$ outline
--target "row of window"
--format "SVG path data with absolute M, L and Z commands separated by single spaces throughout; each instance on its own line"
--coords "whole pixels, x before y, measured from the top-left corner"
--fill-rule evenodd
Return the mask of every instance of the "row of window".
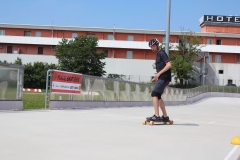
M 19 54 L 19 51 L 17 50 L 13 50 L 13 47 L 11 46 L 7 46 L 7 53 L 10 53 Z M 126 54 L 126 58 L 128 59 L 132 59 L 133 57 L 133 51 L 127 51 Z M 221 63 L 221 55 L 215 55 L 215 63 Z M 208 58 L 206 60 L 207 63 L 211 63 L 213 62 L 212 59 L 212 55 L 210 54 Z M 43 54 L 43 47 L 38 47 L 37 54 Z M 106 54 L 108 58 L 108 50 L 103 50 Z M 4 48 L 2 47 L 4 46 L 0 44 L 0 49 Z M 236 63 L 240 63 L 240 59 L 239 62 Z
M 35 37 L 41 37 L 41 32 L 40 31 L 36 31 L 35 33 Z M 25 31 L 24 34 L 24 36 L 31 36 L 31 32 L 29 31 Z
M 222 45 L 222 40 L 220 39 L 216 39 L 216 45 Z M 213 44 L 213 40 L 211 39 L 207 39 L 207 43 L 205 43 L 209 45 Z M 179 45 L 183 45 L 183 41 L 180 39 L 178 39 L 178 41 Z M 165 42 L 165 38 L 163 38 L 163 42 Z M 184 42 L 187 43 L 189 42 Z
M 108 40 L 114 40 L 114 34 L 108 34 L 107 39 Z M 127 40 L 130 41 L 134 41 L 134 36 L 130 35 L 128 35 Z M 36 31 L 35 33 L 35 37 L 41 37 L 41 33 L 40 31 Z M 221 39 L 217 39 L 216 41 L 216 45 L 222 45 L 222 41 Z M 31 36 L 31 32 L 29 31 L 25 31 L 24 34 L 24 36 Z M 213 44 L 213 40 L 211 39 L 207 39 L 207 44 Z M 5 30 L 0 30 L 0 35 L 5 35 Z M 72 38 L 74 38 L 78 36 L 78 34 L 76 33 L 72 33 Z M 94 37 L 96 35 L 92 34 L 89 34 L 86 36 L 90 37 Z M 166 39 L 165 36 L 162 40 L 163 44 L 166 40 Z M 178 43 L 181 43 L 181 39 L 178 39 Z
M 133 58 L 133 52 L 131 51 L 127 51 L 126 54 L 126 58 L 131 59 Z M 108 50 L 101 50 L 104 51 L 106 54 L 108 58 Z
M 19 54 L 19 50 L 13 50 L 13 47 L 11 46 L 7 46 L 7 53 L 10 53 Z M 36 53 L 40 54 L 43 54 L 43 47 L 38 47 L 38 52 Z
M 41 37 L 41 32 L 40 31 L 36 31 L 35 33 L 35 37 Z M 24 36 L 31 36 L 31 32 L 29 31 L 25 31 L 24 34 Z M 5 35 L 5 30 L 0 30 L 0 35 Z
M 216 39 L 216 45 L 222 45 L 222 40 L 220 39 Z M 207 44 L 213 44 L 213 40 L 211 39 L 207 39 Z
M 130 58 L 129 59 L 133 58 L 133 52 L 131 51 L 127 51 L 126 54 L 126 58 Z M 221 63 L 221 55 L 215 55 L 215 62 L 217 63 Z M 12 46 L 7 46 L 7 53 L 13 53 Z M 206 60 L 208 63 L 212 63 L 212 56 L 210 53 L 209 56 Z M 38 47 L 38 54 L 43 54 L 43 47 Z M 106 54 L 107 56 L 108 54 L 108 50 L 103 50 Z M 2 47 L 4 46 L 0 44 L 0 49 L 4 48 Z
M 215 63 L 221 63 L 221 55 L 215 55 Z M 213 62 L 212 59 L 212 55 L 210 53 L 209 56 L 206 60 L 208 63 L 212 63 Z
M 13 47 L 11 46 L 7 46 L 7 53 L 12 53 L 17 54 L 20 52 L 17 50 L 13 50 Z M 132 51 L 127 51 L 126 54 L 126 58 L 131 59 L 133 58 L 133 54 Z M 43 47 L 38 47 L 38 50 L 37 54 L 43 54 Z M 103 50 L 106 54 L 108 57 L 108 50 Z
M 112 34 L 108 34 L 107 40 L 114 40 L 114 35 Z M 31 36 L 31 31 L 24 31 L 24 36 Z M 134 36 L 130 35 L 129 34 L 127 40 L 129 41 L 133 41 L 134 40 Z M 35 37 L 41 37 L 41 32 L 40 31 L 36 31 L 35 33 Z M 0 35 L 5 35 L 5 30 L 0 30 Z M 76 33 L 72 33 L 72 38 L 74 38 L 78 36 L 78 34 Z M 93 34 L 89 34 L 86 36 L 91 37 L 95 37 L 95 35 Z

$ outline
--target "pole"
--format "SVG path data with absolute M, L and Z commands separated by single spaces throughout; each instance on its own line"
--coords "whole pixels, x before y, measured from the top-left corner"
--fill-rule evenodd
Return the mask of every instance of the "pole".
M 53 20 L 52 23 L 52 39 L 54 35 L 53 34 Z
M 202 77 L 202 84 L 204 87 L 205 83 L 205 63 L 206 59 L 205 61 L 205 55 L 204 57 L 203 61 L 204 59 L 203 64 Z
M 49 100 L 48 95 L 48 91 L 49 85 L 48 87 L 49 81 L 49 75 L 51 74 L 52 70 L 48 70 L 47 72 L 46 79 L 46 89 L 45 102 L 45 110 L 47 108 L 48 102 Z
M 113 35 L 113 40 L 115 40 L 115 25 L 114 23 Z
M 165 51 L 168 56 L 169 56 L 169 46 L 170 32 L 170 19 L 171 5 L 171 0 L 168 0 L 167 11 L 167 21 L 166 25 L 167 23 L 166 28 L 166 42 Z

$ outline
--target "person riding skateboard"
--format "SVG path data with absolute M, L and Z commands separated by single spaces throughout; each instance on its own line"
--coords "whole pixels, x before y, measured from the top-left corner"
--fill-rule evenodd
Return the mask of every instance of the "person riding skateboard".
M 151 49 L 156 55 L 156 59 L 155 63 L 156 65 L 156 69 L 157 73 L 155 75 L 152 80 L 152 82 L 155 82 L 154 88 L 151 94 L 152 99 L 154 107 L 155 114 L 151 117 L 147 117 L 147 120 L 150 121 L 154 121 L 169 122 L 169 118 L 166 111 L 164 101 L 163 103 L 162 97 L 161 97 L 165 88 L 171 81 L 171 68 L 172 66 L 168 56 L 164 50 L 160 49 L 159 45 L 159 41 L 155 38 L 149 41 L 149 46 Z M 159 105 L 163 114 L 161 118 L 159 115 Z

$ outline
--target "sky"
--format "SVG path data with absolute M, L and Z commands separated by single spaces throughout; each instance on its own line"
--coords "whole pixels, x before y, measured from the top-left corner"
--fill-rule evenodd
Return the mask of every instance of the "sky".
M 156 30 L 166 30 L 167 4 L 168 0 L 1 0 L 0 19 L 0 23 L 17 24 L 51 25 L 60 26 L 94 27 L 101 28 L 114 28 L 118 28 L 133 29 Z M 200 32 L 199 19 L 204 15 L 222 15 L 226 16 L 231 15 L 233 16 L 240 15 L 240 0 L 171 0 L 171 12 L 170 31 L 185 31 Z

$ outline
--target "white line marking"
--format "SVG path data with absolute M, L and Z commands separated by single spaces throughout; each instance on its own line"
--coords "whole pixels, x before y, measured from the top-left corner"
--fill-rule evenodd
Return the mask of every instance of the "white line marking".
M 229 160 L 229 159 L 236 150 L 238 147 L 239 146 L 235 146 L 224 159 L 225 160 Z
M 209 122 L 208 124 L 212 124 L 216 122 L 217 121 L 211 121 L 213 122 Z

